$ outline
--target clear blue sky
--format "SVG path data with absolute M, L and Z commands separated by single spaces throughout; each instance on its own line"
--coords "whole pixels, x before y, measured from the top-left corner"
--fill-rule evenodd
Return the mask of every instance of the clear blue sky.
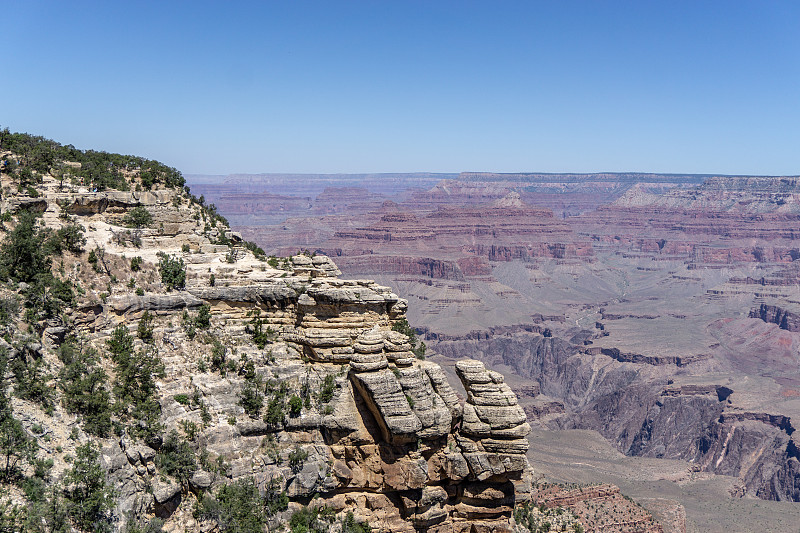
M 410 1 L 152 2 L 7 0 L 3 5 L 0 125 L 88 148 L 131 153 L 161 160 L 187 173 L 279 172 L 542 171 L 629 171 L 773 174 L 800 174 L 800 1 L 613 1 L 481 2 Z

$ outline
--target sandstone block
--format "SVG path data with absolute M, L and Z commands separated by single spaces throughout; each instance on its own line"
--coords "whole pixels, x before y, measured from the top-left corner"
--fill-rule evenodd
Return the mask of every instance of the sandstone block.
M 383 350 L 383 343 L 366 343 L 359 339 L 353 344 L 353 348 L 356 353 L 370 354 L 375 353 L 381 353 Z
M 313 307 L 317 305 L 317 302 L 307 294 L 303 293 L 305 294 L 301 294 L 297 301 L 298 305 L 306 307 Z
M 387 487 L 397 491 L 404 490 L 419 489 L 425 487 L 428 477 L 427 462 L 422 458 L 417 459 L 405 458 L 396 461 L 384 463 L 383 466 L 384 482 Z
M 422 427 L 420 420 L 412 410 L 399 382 L 392 372 L 387 369 L 383 369 L 375 372 L 352 374 L 352 382 L 367 404 L 384 432 L 387 440 L 401 436 L 409 438 L 414 436 Z
M 190 480 L 190 486 L 195 490 L 205 490 L 211 487 L 212 481 L 211 475 L 207 471 L 199 470 L 193 474 Z
M 486 383 L 472 383 L 468 391 L 475 394 L 488 393 L 497 393 L 504 392 L 500 385 L 492 382 L 488 382 Z
M 529 447 L 529 442 L 524 438 L 520 438 L 507 440 L 501 439 L 492 439 L 489 438 L 481 440 L 481 444 L 486 451 L 490 452 L 506 454 L 513 453 L 523 454 L 527 452 Z
M 480 420 L 490 425 L 492 430 L 499 429 L 509 429 L 517 426 L 527 421 L 527 417 L 523 409 L 519 405 L 509 406 L 474 405 L 474 408 Z
M 142 464 L 146 464 L 154 460 L 156 454 L 156 450 L 148 446 L 144 445 L 138 445 L 134 447 L 135 453 L 137 453 Z
M 472 505 L 489 506 L 496 506 L 513 504 L 514 489 L 512 483 L 490 483 L 475 482 L 465 484 L 463 491 L 464 501 Z
M 514 427 L 507 429 L 494 429 L 490 432 L 492 437 L 503 438 L 518 438 L 527 436 L 530 432 L 531 428 L 528 422 L 524 422 L 524 423 Z
M 443 401 L 450 411 L 453 419 L 457 419 L 461 417 L 462 413 L 462 407 L 455 392 L 447 380 L 445 373 L 439 366 L 434 363 L 426 361 L 421 361 L 419 366 L 424 369 L 430 379 L 434 389 Z
M 510 406 L 517 405 L 517 396 L 512 392 L 496 392 L 476 393 L 472 391 L 468 393 L 467 400 L 470 403 L 477 406 Z
M 449 478 L 455 481 L 459 481 L 467 477 L 470 472 L 469 467 L 466 460 L 462 454 L 457 452 L 445 453 L 445 471 L 448 477 Z
M 146 294 L 142 296 L 131 295 L 113 296 L 108 299 L 108 306 L 115 312 L 120 314 L 137 312 L 142 310 L 159 311 L 172 311 L 187 308 L 191 309 L 200 307 L 203 303 L 202 300 L 186 292 L 163 295 L 155 294 Z
M 468 392 L 472 383 L 492 383 L 492 380 L 485 368 L 482 362 L 475 360 L 467 359 L 458 361 L 455 366 L 456 372 L 467 390 Z
M 418 366 L 412 366 L 407 368 L 403 368 L 398 371 L 400 384 L 404 392 L 413 402 L 413 411 L 418 417 L 422 425 L 422 429 L 417 435 L 422 438 L 432 438 L 447 435 L 450 431 L 452 423 L 452 417 L 447 407 L 438 395 L 434 391 L 427 374 Z
M 388 362 L 384 359 L 379 359 L 379 360 L 368 362 L 359 362 L 351 360 L 350 362 L 350 366 L 354 372 L 371 372 L 387 368 Z
M 492 431 L 492 427 L 487 423 L 481 420 L 478 416 L 474 406 L 468 403 L 463 406 L 463 416 L 462 420 L 461 433 L 477 437 L 487 437 L 491 435 Z
M 176 482 L 172 480 L 166 481 L 162 481 L 157 478 L 153 484 L 153 495 L 157 503 L 164 504 L 180 493 L 180 485 Z

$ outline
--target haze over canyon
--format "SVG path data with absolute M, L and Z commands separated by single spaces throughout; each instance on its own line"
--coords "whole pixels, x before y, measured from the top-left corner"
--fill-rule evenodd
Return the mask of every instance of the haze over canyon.
M 193 192 L 215 205 L 241 235 L 277 257 L 303 250 L 330 256 L 348 279 L 369 278 L 390 286 L 409 302 L 408 318 L 427 344 L 429 357 L 447 369 L 463 358 L 475 358 L 504 373 L 534 427 L 530 457 L 536 471 L 536 439 L 564 439 L 560 448 L 584 441 L 584 453 L 607 446 L 626 466 L 646 459 L 648 474 L 611 474 L 606 477 L 642 497 L 664 497 L 684 504 L 691 530 L 736 530 L 738 512 L 708 513 L 730 497 L 741 498 L 739 508 L 767 522 L 776 514 L 755 500 L 800 502 L 800 453 L 793 434 L 800 416 L 800 219 L 800 183 L 797 176 L 731 176 L 628 173 L 566 174 L 465 172 L 460 174 L 271 175 L 187 176 Z M 563 464 L 546 473 L 564 481 L 583 479 L 599 466 L 567 470 Z M 782 506 L 778 517 L 798 516 L 794 506 Z M 676 489 L 653 488 L 668 479 Z M 699 496 L 696 486 L 714 486 Z

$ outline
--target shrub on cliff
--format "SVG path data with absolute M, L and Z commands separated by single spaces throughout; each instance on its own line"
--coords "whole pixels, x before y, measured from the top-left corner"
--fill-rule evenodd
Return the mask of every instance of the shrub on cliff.
M 144 518 L 136 518 L 131 512 L 130 514 L 129 521 L 124 533 L 164 533 L 163 526 L 163 520 L 157 517 L 148 519 Z
M 64 248 L 74 254 L 80 254 L 83 250 L 83 245 L 87 242 L 84 236 L 85 228 L 79 224 L 75 223 L 71 223 L 60 227 L 48 241 L 47 246 L 56 254 L 60 254 Z
M 4 409 L 0 414 L 0 480 L 7 482 L 14 480 L 20 473 L 19 467 L 23 461 L 30 462 L 37 449 L 36 442 L 27 436 L 19 420 L 12 416 L 10 409 Z
M 117 358 L 124 355 L 128 355 L 132 352 L 134 340 L 127 329 L 123 324 L 119 324 L 112 332 L 111 336 L 106 342 L 107 347 L 111 353 L 112 359 L 116 361 Z
M 300 397 L 296 395 L 292 395 L 289 401 L 290 416 L 295 417 L 299 416 L 301 412 L 303 405 L 303 401 Z
M 111 418 L 113 409 L 109 392 L 107 388 L 107 375 L 99 364 L 99 358 L 96 352 L 92 349 L 81 350 L 77 345 L 71 342 L 66 342 L 59 348 L 58 353 L 60 359 L 64 365 L 59 373 L 58 379 L 59 387 L 63 392 L 62 402 L 68 412 L 82 415 L 83 429 L 88 433 L 102 437 L 109 436 L 112 427 Z
M 268 402 L 267 410 L 263 418 L 264 422 L 274 426 L 282 423 L 285 417 L 284 406 L 284 400 L 281 398 L 273 398 Z
M 192 316 L 185 309 L 182 315 L 182 320 L 184 329 L 187 335 L 191 339 L 193 339 L 197 333 L 197 329 L 204 330 L 210 329 L 211 323 L 211 317 L 210 306 L 207 304 L 203 304 L 199 309 L 197 315 Z
M 195 326 L 199 329 L 210 329 L 210 319 L 211 318 L 210 307 L 208 304 L 203 304 L 199 309 L 197 315 L 195 319 Z
M 121 417 L 137 422 L 128 428 L 129 434 L 149 441 L 163 430 L 163 426 L 159 421 L 161 410 L 156 394 L 155 377 L 164 377 L 164 366 L 161 362 L 156 349 L 151 347 L 133 352 L 130 356 L 118 359 L 115 370 L 116 374 L 113 390 L 117 400 L 117 411 Z
M 297 511 L 291 516 L 289 524 L 291 533 L 326 533 L 330 530 L 334 520 L 334 513 L 332 509 L 324 507 L 306 507 Z
M 187 487 L 188 481 L 197 469 L 197 463 L 194 452 L 190 444 L 183 439 L 173 430 L 167 436 L 162 445 L 159 449 L 155 459 L 155 463 L 161 471 L 173 477 L 180 482 L 183 487 Z
M 58 279 L 48 271 L 37 276 L 25 290 L 26 320 L 30 323 L 57 318 L 63 309 L 73 304 L 75 296 L 70 282 Z
M 278 505 L 278 509 L 271 503 L 277 501 L 288 504 L 288 498 L 285 498 L 285 493 L 280 493 L 284 499 L 279 495 L 272 494 L 273 490 L 271 485 L 267 487 L 267 494 L 262 498 L 256 485 L 252 478 L 244 478 L 232 483 L 224 485 L 218 490 L 216 497 L 206 494 L 197 502 L 194 513 L 195 519 L 213 521 L 222 533 L 261 533 L 269 517 L 277 510 L 285 510 L 285 505 Z
M 124 217 L 123 222 L 128 226 L 133 228 L 140 229 L 149 226 L 153 220 L 151 213 L 143 206 L 137 206 L 129 211 Z
M 266 254 L 264 250 L 255 243 L 250 241 L 243 241 L 242 244 L 245 248 L 249 250 L 254 254 L 255 258 L 262 261 L 266 260 Z
M 89 442 L 77 448 L 76 458 L 71 469 L 66 471 L 64 476 L 65 492 L 68 513 L 74 525 L 82 531 L 105 532 L 112 530 L 112 512 L 115 506 L 113 489 L 107 484 L 104 471 L 99 460 L 100 453 L 93 443 Z
M 26 525 L 28 520 L 27 506 L 17 504 L 9 501 L 0 500 L 0 532 L 28 532 Z
M 0 275 L 4 279 L 9 279 L 22 282 L 31 282 L 39 275 L 50 271 L 51 260 L 44 245 L 47 239 L 48 233 L 44 230 L 37 228 L 35 215 L 27 211 L 21 211 L 17 216 L 17 224 L 14 228 L 6 237 L 0 249 Z
M 186 267 L 184 262 L 181 258 L 170 256 L 160 251 L 159 270 L 162 282 L 166 287 L 169 292 L 174 289 L 181 290 L 185 289 L 186 273 Z
M 150 347 L 142 350 L 134 351 L 133 337 L 121 323 L 113 332 L 107 343 L 115 369 L 116 378 L 112 389 L 118 402 L 114 405 L 121 418 L 136 421 L 129 429 L 130 434 L 148 440 L 163 430 L 159 421 L 160 405 L 155 397 L 156 387 L 154 377 L 164 377 L 164 366 L 161 362 L 156 348 Z
M 255 379 L 246 381 L 241 390 L 239 396 L 239 404 L 250 417 L 257 418 L 260 411 L 263 405 L 264 397 L 263 393 L 261 392 L 262 384 L 259 376 L 256 376 Z
M 52 414 L 54 406 L 52 388 L 49 383 L 51 376 L 46 373 L 48 367 L 41 356 L 20 347 L 16 352 L 16 356 L 9 361 L 9 368 L 12 372 L 15 380 L 14 394 L 18 397 L 39 404 L 45 412 Z
M 251 311 L 248 311 L 247 316 L 252 316 L 251 320 L 246 323 L 245 330 L 252 335 L 253 341 L 258 347 L 260 349 L 264 349 L 267 344 L 272 342 L 275 337 L 275 333 L 267 324 L 266 320 L 261 318 L 261 309 L 256 309 Z
M 295 473 L 298 473 L 303 467 L 305 461 L 308 457 L 308 452 L 303 449 L 298 445 L 295 445 L 295 447 L 288 455 L 288 459 L 291 470 Z
M 407 336 L 412 347 L 412 351 L 418 359 L 425 359 L 425 353 L 427 348 L 425 343 L 417 340 L 417 333 L 415 329 L 411 327 L 406 318 L 401 318 L 392 325 L 392 329 Z
M 145 310 L 139 321 L 137 328 L 137 335 L 143 342 L 152 344 L 154 341 L 154 329 L 153 325 L 154 316 Z
M 341 529 L 342 533 L 370 533 L 371 529 L 368 523 L 364 522 L 360 522 L 356 521 L 352 512 L 348 511 L 345 517 L 342 521 L 342 527 Z
M 57 279 L 51 272 L 51 255 L 60 253 L 65 248 L 74 250 L 82 244 L 82 236 L 78 227 L 66 226 L 67 230 L 54 233 L 50 230 L 37 227 L 35 214 L 23 210 L 17 216 L 17 224 L 0 245 L 0 279 L 27 283 L 29 287 L 25 288 L 26 320 L 31 323 L 57 317 L 63 308 L 73 303 L 74 296 L 70 282 Z
M 25 133 L 10 132 L 7 127 L 0 131 L 0 151 L 12 151 L 17 156 L 12 165 L 7 165 L 3 171 L 16 177 L 22 186 L 37 179 L 35 173 L 40 175 L 49 172 L 58 172 L 59 161 L 67 161 L 81 163 L 79 168 L 69 170 L 75 179 L 81 178 L 86 185 L 90 185 L 100 190 L 111 188 L 122 190 L 129 190 L 128 178 L 137 172 L 142 187 L 148 189 L 158 183 L 170 188 L 184 188 L 185 180 L 179 171 L 160 162 L 140 157 L 100 151 L 78 149 L 71 145 L 64 145 L 41 136 L 36 136 Z

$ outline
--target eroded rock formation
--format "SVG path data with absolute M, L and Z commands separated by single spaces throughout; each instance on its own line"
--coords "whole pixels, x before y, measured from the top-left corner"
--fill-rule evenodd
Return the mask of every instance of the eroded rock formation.
M 253 480 L 262 495 L 285 492 L 291 501 L 288 512 L 272 520 L 284 520 L 302 505 L 326 505 L 337 513 L 351 513 L 377 531 L 510 532 L 514 505 L 529 498 L 531 469 L 526 458 L 528 425 L 516 398 L 500 376 L 474 360 L 459 365 L 466 404 L 437 364 L 416 358 L 408 337 L 391 328 L 405 317 L 407 303 L 388 288 L 367 280 L 339 280 L 340 269 L 326 256 L 306 253 L 278 259 L 255 256 L 222 221 L 180 189 L 157 188 L 150 192 L 122 191 L 94 192 L 76 184 L 64 185 L 45 175 L 35 203 L 13 195 L 3 199 L 2 212 L 31 210 L 42 213 L 42 224 L 55 231 L 68 222 L 86 228 L 86 248 L 61 258 L 59 275 L 83 292 L 64 317 L 42 324 L 44 338 L 31 349 L 57 372 L 61 365 L 55 352 L 68 335 L 96 351 L 112 373 L 116 368 L 105 355 L 113 332 L 128 332 L 132 350 L 153 354 L 165 369 L 156 375 L 159 433 L 143 439 L 121 423 L 115 436 L 80 433 L 80 418 L 57 402 L 50 414 L 15 399 L 16 413 L 26 413 L 25 424 L 53 434 L 55 472 L 63 472 L 80 439 L 102 445 L 102 461 L 115 489 L 114 524 L 122 531 L 130 519 L 160 517 L 169 531 L 212 530 L 214 525 L 192 515 L 195 502 L 238 480 Z M 194 456 L 182 478 L 163 464 L 165 441 L 183 441 Z M 186 272 L 176 291 L 159 276 L 159 264 L 169 259 Z M 143 227 L 126 227 L 126 217 L 133 209 L 146 210 L 150 221 Z M 65 423 L 77 428 L 68 439 Z
M 404 316 L 407 303 L 389 290 L 370 281 L 337 279 L 335 265 L 325 257 L 294 256 L 291 276 L 256 282 L 251 274 L 226 277 L 218 274 L 214 288 L 203 283 L 199 277 L 187 289 L 188 295 L 211 304 L 212 322 L 224 323 L 228 333 L 244 328 L 254 311 L 277 334 L 269 353 L 276 363 L 246 346 L 239 347 L 255 364 L 255 373 L 289 383 L 291 392 L 306 386 L 317 390 L 329 375 L 337 385 L 331 401 L 305 408 L 276 426 L 242 415 L 235 395 L 230 392 L 246 385 L 240 377 L 188 373 L 169 382 L 171 392 L 199 388 L 214 418 L 236 416 L 236 424 L 212 425 L 202 433 L 209 451 L 228 460 L 236 476 L 253 475 L 264 488 L 271 480 L 280 479 L 291 498 L 300 502 L 317 495 L 319 502 L 339 511 L 350 511 L 379 530 L 506 531 L 514 504 L 529 497 L 531 471 L 526 458 L 528 425 L 516 398 L 499 374 L 486 370 L 481 362 L 468 360 L 459 363 L 459 376 L 468 395 L 463 407 L 439 365 L 416 359 L 406 336 L 390 329 L 393 323 Z M 115 299 L 112 309 L 127 317 L 145 307 L 155 310 L 169 307 L 159 300 L 133 306 L 124 299 Z M 263 447 L 264 437 L 276 443 L 279 458 L 297 451 L 307 456 L 300 466 L 270 458 Z M 193 412 L 180 413 L 168 399 L 165 406 L 173 424 L 198 416 Z M 203 478 L 192 483 L 208 484 Z

